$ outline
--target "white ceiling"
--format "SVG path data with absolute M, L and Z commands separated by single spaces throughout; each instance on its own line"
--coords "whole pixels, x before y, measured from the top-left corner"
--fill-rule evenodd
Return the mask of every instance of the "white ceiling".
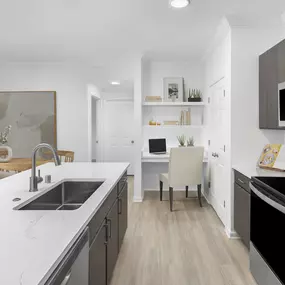
M 156 57 L 162 57 L 188 58 L 202 56 L 221 18 L 226 15 L 230 15 L 237 23 L 242 22 L 251 25 L 264 26 L 281 25 L 281 15 L 285 10 L 285 0 L 192 0 L 192 4 L 184 10 L 174 10 L 169 8 L 168 0 L 14 0 L 2 0 L 0 12 L 0 59 L 4 59 L 16 61 L 64 61 L 69 60 L 89 62 L 97 66 L 129 52 L 140 51 Z

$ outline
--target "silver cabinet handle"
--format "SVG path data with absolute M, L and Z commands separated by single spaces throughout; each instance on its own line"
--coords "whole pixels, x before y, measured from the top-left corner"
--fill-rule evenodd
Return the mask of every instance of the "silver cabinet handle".
M 63 285 L 67 285 L 69 283 L 71 275 L 71 272 L 69 272 L 68 275 L 66 275 L 62 283 L 60 284 Z
M 245 184 L 243 180 L 242 182 L 242 180 L 238 178 L 238 181 L 243 184 Z

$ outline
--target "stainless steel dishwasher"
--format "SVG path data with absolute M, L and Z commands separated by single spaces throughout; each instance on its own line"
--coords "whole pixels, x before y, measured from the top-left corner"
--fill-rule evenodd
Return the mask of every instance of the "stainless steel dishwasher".
M 74 244 L 70 250 L 45 284 L 46 285 L 89 285 L 89 232 L 87 227 L 84 231 Z

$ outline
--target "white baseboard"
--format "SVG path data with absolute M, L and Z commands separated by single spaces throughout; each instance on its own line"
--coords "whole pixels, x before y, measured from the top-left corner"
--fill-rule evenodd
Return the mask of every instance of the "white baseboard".
M 239 235 L 234 231 L 232 231 L 228 229 L 225 227 L 225 232 L 228 238 L 231 239 L 240 239 Z
M 204 192 L 203 195 L 203 196 L 206 200 L 209 205 L 211 205 L 210 199 L 209 198 L 207 194 L 206 196 Z
M 134 196 L 133 198 L 133 202 L 138 203 L 144 202 L 143 201 L 143 197 L 139 196 L 141 197 L 137 196 Z

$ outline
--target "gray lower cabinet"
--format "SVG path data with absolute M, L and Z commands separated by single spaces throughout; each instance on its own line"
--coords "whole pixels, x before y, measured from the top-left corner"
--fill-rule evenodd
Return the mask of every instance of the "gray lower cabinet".
M 121 192 L 118 199 L 118 204 L 119 224 L 119 241 L 118 245 L 119 249 L 120 250 L 125 234 L 127 229 L 128 223 L 128 191 L 127 184 L 125 184 L 122 191 Z
M 89 285 L 106 285 L 106 279 L 107 273 L 106 269 L 107 259 L 107 226 L 105 222 L 105 220 L 102 225 L 89 250 Z
M 118 256 L 119 251 L 118 246 L 118 201 L 116 200 L 109 213 L 106 220 L 108 227 L 108 232 L 107 253 L 107 284 L 109 284 L 110 283 L 114 268 L 115 267 Z
M 112 276 L 117 260 L 120 248 L 127 226 L 127 215 L 128 209 L 127 202 L 127 194 L 128 190 L 126 180 L 126 173 L 110 193 L 103 204 L 89 223 L 90 244 L 89 253 L 89 285 L 106 285 L 110 284 Z
M 241 239 L 248 249 L 250 244 L 250 200 L 249 183 L 249 179 L 237 172 L 235 172 L 234 196 L 234 226 L 235 230 L 239 235 Z

